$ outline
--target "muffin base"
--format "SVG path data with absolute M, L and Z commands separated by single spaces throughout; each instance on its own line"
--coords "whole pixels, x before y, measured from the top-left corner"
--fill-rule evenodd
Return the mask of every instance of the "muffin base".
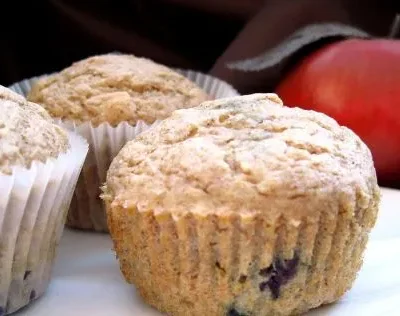
M 2 194 L 0 200 L 0 315 L 5 315 L 16 311 L 42 295 L 46 290 L 49 283 L 56 250 L 63 230 L 66 216 L 77 179 L 88 149 L 87 143 L 80 137 L 70 133 L 69 137 L 71 145 L 71 149 L 56 159 L 49 160 L 45 163 L 33 163 L 30 169 L 15 167 L 11 176 L 0 175 L 0 185 Z
M 379 189 L 374 189 L 371 198 L 360 195 L 354 205 L 340 203 L 334 205 L 321 202 L 315 216 L 294 220 L 290 220 L 281 215 L 274 219 L 261 214 L 244 216 L 236 214 L 202 216 L 189 213 L 183 217 L 173 218 L 169 213 L 142 212 L 107 202 L 110 230 L 123 274 L 129 283 L 135 284 L 140 294 L 146 302 L 161 311 L 173 316 L 194 315 L 295 315 L 316 307 L 336 301 L 351 287 L 361 266 L 369 232 L 376 220 L 379 198 Z

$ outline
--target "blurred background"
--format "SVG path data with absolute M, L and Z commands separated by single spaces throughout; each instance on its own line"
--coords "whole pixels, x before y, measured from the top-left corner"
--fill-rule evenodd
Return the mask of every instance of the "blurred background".
M 278 92 L 286 104 L 324 112 L 355 131 L 372 150 L 381 185 L 400 188 L 400 80 L 400 44 L 396 39 L 399 33 L 395 18 L 400 9 L 400 1 L 387 0 L 142 0 L 39 0 L 35 1 L 9 1 L 2 3 L 0 25 L 0 84 L 9 85 L 22 79 L 59 70 L 68 66 L 73 62 L 92 55 L 116 51 L 147 57 L 172 67 L 196 69 L 228 81 L 244 94 L 256 92 Z

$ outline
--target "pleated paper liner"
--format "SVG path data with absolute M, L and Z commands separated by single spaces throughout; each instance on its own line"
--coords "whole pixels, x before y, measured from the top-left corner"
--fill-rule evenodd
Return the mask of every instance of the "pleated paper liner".
M 100 198 L 100 187 L 105 181 L 108 168 L 112 160 L 124 145 L 150 126 L 141 120 L 134 126 L 133 126 L 124 121 L 114 128 L 106 122 L 94 128 L 90 123 L 76 124 L 70 121 L 64 121 L 56 120 L 57 123 L 81 135 L 86 138 L 89 144 L 89 151 L 80 176 L 78 182 L 68 215 L 67 222 L 67 226 L 80 229 L 91 230 L 102 232 L 108 232 L 108 228 L 106 218 L 104 206 Z M 174 69 L 178 72 L 194 82 L 205 91 L 213 98 L 222 98 L 240 95 L 233 87 L 219 79 L 205 74 L 190 70 Z M 25 96 L 28 94 L 32 86 L 40 77 L 33 78 L 24 80 L 9 87 L 12 90 Z
M 215 214 L 203 215 L 189 212 L 185 215 L 177 216 L 172 213 L 156 211 L 140 212 L 136 208 L 128 209 L 122 204 L 107 202 L 110 230 L 123 274 L 128 282 L 134 284 L 145 301 L 164 313 L 178 315 L 296 315 L 318 306 L 338 300 L 352 285 L 361 266 L 369 232 L 375 221 L 378 207 L 379 191 L 371 194 L 367 208 L 360 203 L 351 208 L 341 202 L 328 204 L 322 199 L 316 200 L 309 212 L 314 215 L 292 221 L 282 214 L 275 218 L 269 218 L 266 205 L 266 214 Z
M 88 144 L 83 138 L 68 131 L 71 148 L 56 159 L 49 159 L 46 163 L 34 162 L 29 169 L 21 167 L 15 167 L 11 175 L 0 175 L 0 311 L 0 315 L 9 314 L 21 308 L 42 295 L 46 291 L 50 278 L 56 250 L 64 227 L 66 216 L 79 174 L 88 150 Z
M 74 122 L 68 121 L 63 122 L 58 120 L 58 124 L 77 133 L 82 136 L 88 141 L 90 148 L 81 172 L 67 218 L 67 225 L 74 228 L 107 232 L 108 228 L 103 203 L 99 197 L 101 185 L 105 182 L 107 170 L 112 160 L 126 143 L 150 126 L 143 122 L 138 122 L 134 127 L 125 122 L 121 123 L 117 127 L 113 127 L 106 122 L 94 128 L 91 123 L 85 123 L 77 125 Z

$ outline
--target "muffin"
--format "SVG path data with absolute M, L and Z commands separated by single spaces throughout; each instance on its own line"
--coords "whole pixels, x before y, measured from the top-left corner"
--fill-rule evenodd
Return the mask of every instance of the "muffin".
M 375 223 L 380 195 L 370 151 L 354 133 L 323 114 L 284 106 L 276 94 L 256 94 L 206 102 L 198 107 L 175 111 L 170 117 L 126 144 L 113 161 L 108 172 L 103 198 L 106 202 L 110 231 L 123 274 L 128 282 L 135 284 L 140 294 L 147 303 L 170 315 L 287 315 L 298 314 L 321 305 L 334 302 L 350 289 L 360 267 L 369 232 Z
M 77 179 L 89 146 L 82 138 L 72 134 L 68 134 L 61 128 L 53 123 L 52 119 L 44 109 L 36 104 L 28 102 L 21 96 L 1 86 L 0 88 L 0 228 L 0 316 L 14 312 L 45 293 L 50 278 L 56 247 L 60 239 L 69 205 Z
M 44 106 L 51 116 L 65 120 L 69 120 L 79 123 L 90 122 L 96 127 L 103 123 L 108 123 L 112 126 L 116 126 L 123 121 L 133 125 L 140 121 L 150 124 L 159 119 L 167 118 L 175 109 L 195 106 L 207 99 L 207 94 L 198 86 L 183 76 L 164 66 L 155 63 L 148 59 L 134 57 L 130 55 L 108 54 L 109 55 L 94 56 L 76 63 L 59 73 L 48 76 L 38 81 L 32 88 L 27 98 Z
M 58 73 L 42 78 L 34 84 L 27 98 L 44 106 L 53 118 L 59 118 L 62 126 L 76 131 L 87 139 L 91 147 L 82 172 L 67 220 L 67 225 L 76 228 L 100 231 L 108 231 L 104 207 L 99 197 L 100 187 L 105 180 L 107 170 L 112 159 L 126 142 L 158 120 L 166 118 L 176 109 L 196 106 L 210 97 L 202 88 L 184 76 L 166 67 L 147 59 L 121 54 L 109 54 L 91 57 L 78 62 Z M 187 76 L 196 80 L 211 94 L 222 95 L 237 95 L 236 91 L 218 80 L 198 73 L 187 72 Z

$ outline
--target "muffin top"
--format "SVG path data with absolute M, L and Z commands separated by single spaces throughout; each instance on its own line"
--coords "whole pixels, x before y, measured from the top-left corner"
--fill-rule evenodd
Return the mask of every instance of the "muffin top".
M 108 173 L 103 198 L 117 208 L 136 208 L 140 211 L 170 212 L 175 216 L 181 216 L 191 212 L 199 215 L 239 213 L 243 216 L 265 213 L 269 216 L 278 216 L 284 210 L 294 218 L 308 214 L 328 203 L 334 203 L 342 209 L 355 209 L 355 203 L 361 203 L 356 207 L 365 207 L 374 199 L 377 188 L 375 171 L 370 151 L 360 138 L 347 128 L 339 126 L 335 120 L 321 113 L 283 106 L 282 101 L 274 94 L 256 94 L 206 102 L 195 108 L 175 111 L 170 117 L 127 144 L 113 161 Z
M 28 168 L 34 160 L 44 162 L 49 158 L 56 158 L 60 154 L 66 152 L 69 147 L 69 141 L 66 133 L 59 127 L 52 123 L 51 118 L 43 108 L 36 104 L 27 101 L 21 96 L 0 85 L 0 173 L 8 175 L 12 173 L 12 166 L 23 166 Z
M 27 98 L 31 101 L 38 103 L 44 106 L 51 116 L 59 118 L 81 122 L 91 121 L 96 126 L 106 121 L 114 126 L 125 120 L 134 125 L 139 119 L 151 124 L 158 119 L 164 119 L 177 109 L 197 106 L 208 98 L 205 92 L 190 80 L 166 67 L 155 63 L 150 60 L 129 55 L 109 54 L 92 57 L 80 61 L 60 72 L 43 78 L 34 85 Z

